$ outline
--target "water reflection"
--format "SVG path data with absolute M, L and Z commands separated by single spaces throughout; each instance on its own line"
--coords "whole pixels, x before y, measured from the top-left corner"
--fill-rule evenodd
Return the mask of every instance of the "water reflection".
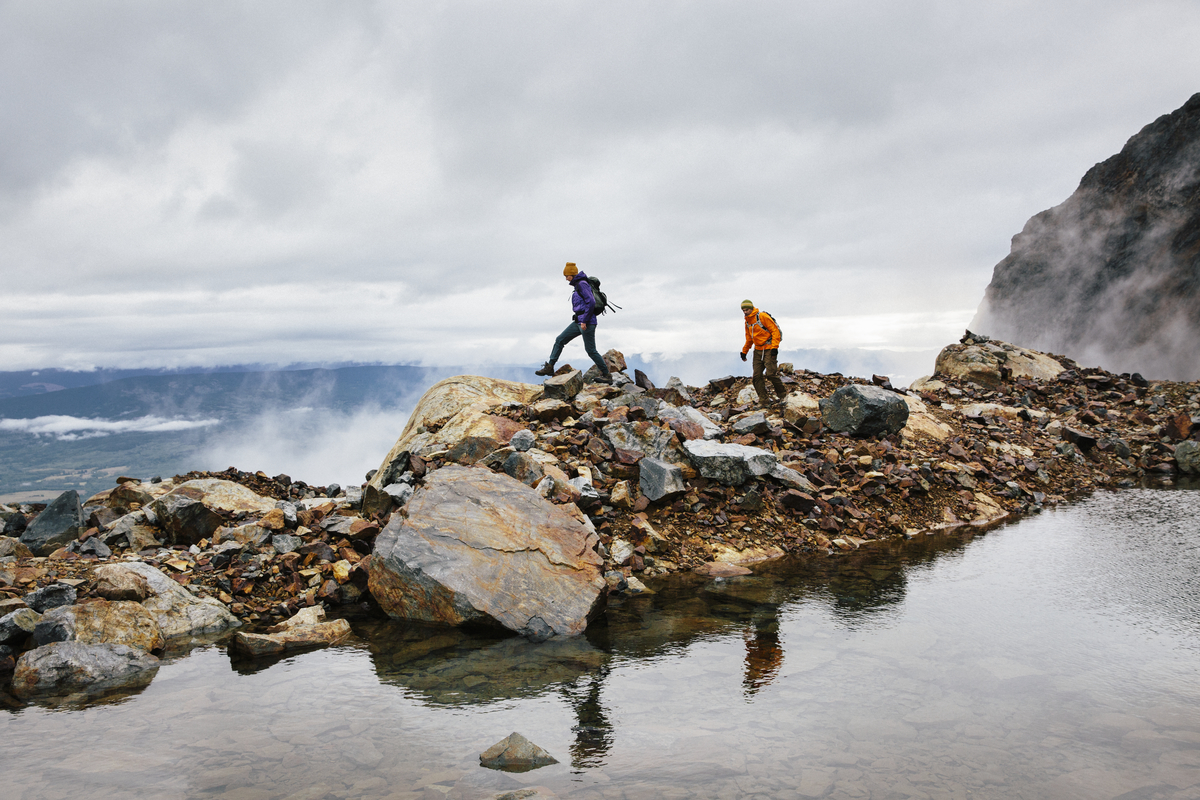
M 857 552 L 837 559 L 776 563 L 743 578 L 709 581 L 683 574 L 662 582 L 653 596 L 617 600 L 583 638 L 537 644 L 475 632 L 405 625 L 376 618 L 351 619 L 357 637 L 345 646 L 252 665 L 233 662 L 217 647 L 164 663 L 153 685 L 112 705 L 57 713 L 31 707 L 0 715 L 6 796 L 29 800 L 79 793 L 118 797 L 441 799 L 489 798 L 535 783 L 573 800 L 676 797 L 1035 798 L 1194 798 L 1200 795 L 1200 686 L 1196 668 L 1200 625 L 1200 493 L 1133 492 L 1093 500 L 982 536 L 975 529 Z M 520 777 L 479 768 L 477 754 L 515 729 L 563 762 Z

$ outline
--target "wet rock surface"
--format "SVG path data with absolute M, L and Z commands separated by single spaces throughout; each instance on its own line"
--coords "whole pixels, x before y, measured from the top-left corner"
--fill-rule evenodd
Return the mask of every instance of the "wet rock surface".
M 22 654 L 17 661 L 12 680 L 12 688 L 15 695 L 24 698 L 51 693 L 62 693 L 82 689 L 94 691 L 120 686 L 149 683 L 159 664 L 159 659 L 140 649 L 121 644 L 88 644 L 72 641 L 64 641 L 42 646 Z
M 488 768 L 516 772 L 523 772 L 559 762 L 546 751 L 517 732 L 514 732 L 479 755 L 481 765 Z

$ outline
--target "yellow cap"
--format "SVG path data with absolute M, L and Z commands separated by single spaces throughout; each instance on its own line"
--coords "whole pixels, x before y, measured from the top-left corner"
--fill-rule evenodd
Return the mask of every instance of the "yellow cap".
M 573 262 L 567 262 L 563 272 L 564 276 L 571 276 L 576 275 L 579 271 L 575 263 Z
M 742 309 L 754 308 L 754 304 L 748 298 L 740 304 Z

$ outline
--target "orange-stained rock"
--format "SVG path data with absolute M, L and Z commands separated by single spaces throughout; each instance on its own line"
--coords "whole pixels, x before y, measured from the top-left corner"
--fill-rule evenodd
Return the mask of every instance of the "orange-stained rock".
M 258 526 L 271 531 L 283 531 L 286 527 L 286 521 L 284 512 L 280 509 L 272 509 L 261 518 L 258 522 Z
M 34 640 L 38 646 L 60 641 L 76 641 L 86 644 L 117 644 L 135 647 L 148 652 L 161 649 L 166 643 L 155 616 L 138 602 L 99 600 L 82 605 L 61 606 L 48 610 L 39 621 L 34 631 Z
M 377 539 L 369 570 L 370 592 L 389 615 L 397 618 L 455 625 L 467 623 L 497 624 L 535 640 L 582 633 L 589 619 L 602 609 L 605 585 L 601 573 L 602 561 L 594 549 L 597 537 L 564 506 L 555 506 L 515 479 L 480 468 L 448 466 L 430 474 L 408 504 L 406 517 L 394 517 Z

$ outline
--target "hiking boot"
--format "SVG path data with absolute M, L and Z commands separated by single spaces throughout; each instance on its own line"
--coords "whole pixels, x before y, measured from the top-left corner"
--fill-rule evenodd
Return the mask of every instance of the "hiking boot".
M 613 378 L 609 375 L 599 375 L 594 378 L 594 382 L 602 384 L 613 385 Z
M 555 371 L 554 362 L 547 361 L 541 368 L 535 371 L 535 375 L 542 376 L 552 376 Z

